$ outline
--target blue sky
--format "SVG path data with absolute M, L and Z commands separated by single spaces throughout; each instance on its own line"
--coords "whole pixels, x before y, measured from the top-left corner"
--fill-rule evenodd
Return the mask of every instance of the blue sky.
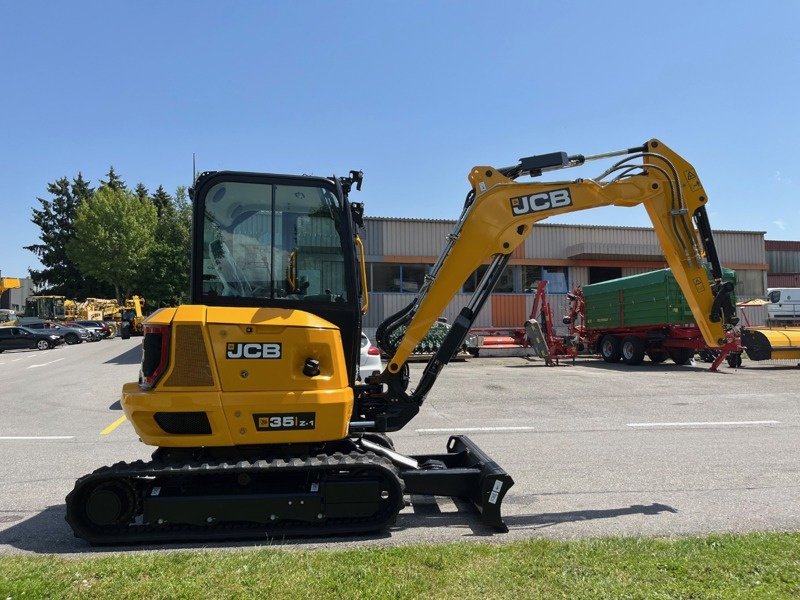
M 26 276 L 36 257 L 21 247 L 37 241 L 38 230 L 29 220 L 49 181 L 81 172 L 95 184 L 112 165 L 131 187 L 140 181 L 152 190 L 162 183 L 168 191 L 190 183 L 192 153 L 196 153 L 199 170 L 232 169 L 328 175 L 359 168 L 365 172 L 364 189 L 353 198 L 365 202 L 368 215 L 456 219 L 468 187 L 466 177 L 472 165 L 510 165 L 522 156 L 559 150 L 587 154 L 634 146 L 656 136 L 694 163 L 709 195 L 709 210 L 713 228 L 765 231 L 768 239 L 800 239 L 800 119 L 800 44 L 797 37 L 800 3 L 791 1 L 751 2 L 464 2 L 133 2 L 21 3 L 2 0 L 5 31 L 0 40 L 0 211 L 0 268 L 4 276 Z M 609 208 L 572 214 L 560 222 L 647 226 L 644 209 Z M 560 174 L 572 177 L 597 175 L 602 165 Z

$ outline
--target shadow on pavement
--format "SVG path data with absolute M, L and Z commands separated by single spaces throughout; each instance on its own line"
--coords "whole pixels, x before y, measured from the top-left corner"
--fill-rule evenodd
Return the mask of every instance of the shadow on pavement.
M 136 346 L 104 362 L 104 364 L 125 364 L 123 365 L 137 364 L 141 363 L 142 357 L 142 349 L 140 345 L 136 345 Z
M 8 545 L 23 551 L 41 554 L 103 553 L 125 551 L 150 551 L 160 549 L 186 549 L 241 548 L 267 546 L 274 547 L 307 544 L 334 548 L 340 543 L 367 542 L 390 538 L 391 532 L 377 532 L 371 535 L 324 537 L 268 538 L 260 539 L 178 543 L 168 544 L 136 544 L 125 546 L 91 546 L 85 541 L 75 538 L 64 518 L 66 507 L 62 504 L 52 506 L 29 518 L 19 514 L 0 514 L 0 523 L 19 521 L 0 533 L 0 545 Z M 412 513 L 402 512 L 391 531 L 424 528 L 468 528 L 471 532 L 468 536 L 490 537 L 498 535 L 501 540 L 503 534 L 481 522 L 479 512 L 470 502 L 457 499 L 452 499 L 458 511 L 443 513 L 435 498 L 427 496 L 412 496 Z M 655 503 L 648 505 L 632 505 L 615 509 L 573 511 L 532 515 L 510 515 L 504 519 L 510 530 L 519 529 L 539 529 L 563 523 L 606 519 L 629 515 L 657 515 L 661 513 L 677 513 L 676 509 L 664 504 Z
M 402 528 L 431 527 L 469 527 L 473 536 L 485 536 L 502 535 L 496 530 L 483 524 L 476 508 L 470 503 L 462 500 L 452 499 L 459 511 L 455 512 L 443 512 L 434 498 L 422 496 L 412 496 L 413 514 L 401 514 L 398 523 Z M 510 530 L 519 529 L 539 529 L 563 523 L 586 521 L 619 517 L 629 515 L 657 515 L 661 513 L 677 513 L 677 510 L 665 504 L 654 503 L 650 505 L 634 505 L 613 509 L 602 509 L 528 515 L 508 515 L 503 519 Z
M 530 527 L 538 529 L 563 523 L 613 518 L 630 515 L 644 515 L 653 516 L 663 513 L 677 513 L 677 510 L 667 505 L 656 503 L 648 505 L 632 505 L 615 509 L 609 509 L 574 511 L 570 511 L 558 513 L 546 513 L 535 515 L 513 515 L 504 519 L 510 528 L 519 527 Z
M 258 539 L 210 541 L 199 542 L 143 544 L 92 546 L 85 541 L 75 537 L 70 527 L 65 520 L 66 506 L 62 504 L 48 507 L 38 514 L 26 519 L 24 515 L 16 513 L 3 514 L 0 510 L 0 524 L 18 521 L 13 526 L 0 532 L 0 546 L 10 546 L 26 552 L 55 555 L 66 554 L 116 553 L 127 551 L 179 550 L 237 548 L 276 547 L 306 544 L 334 548 L 341 543 L 366 542 L 390 538 L 390 532 L 377 532 L 373 535 L 331 536 L 284 538 L 268 538 Z
M 573 366 L 577 368 L 585 367 L 602 370 L 625 372 L 647 371 L 648 372 L 668 372 L 677 370 L 702 372 L 705 371 L 709 372 L 710 363 L 697 363 L 693 365 L 688 365 L 682 366 L 670 363 L 655 364 L 646 360 L 640 365 L 633 366 L 622 363 L 608 363 L 598 359 L 596 360 L 579 360 L 575 364 L 562 362 L 560 366 Z M 546 367 L 544 361 L 532 361 L 521 364 L 503 365 L 507 368 L 519 368 Z M 734 370 L 722 365 L 717 373 L 733 372 Z

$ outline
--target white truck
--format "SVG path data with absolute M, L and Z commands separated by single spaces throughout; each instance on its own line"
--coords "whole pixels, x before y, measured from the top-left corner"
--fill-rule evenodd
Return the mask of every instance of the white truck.
M 791 321 L 800 322 L 800 288 L 767 288 L 767 299 L 770 303 L 766 304 L 769 322 L 778 321 L 782 322 Z

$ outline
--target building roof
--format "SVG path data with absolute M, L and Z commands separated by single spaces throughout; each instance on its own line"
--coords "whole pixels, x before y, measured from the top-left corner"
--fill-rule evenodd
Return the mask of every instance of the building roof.
M 765 249 L 768 251 L 783 251 L 800 252 L 800 241 L 792 241 L 770 240 L 765 240 Z

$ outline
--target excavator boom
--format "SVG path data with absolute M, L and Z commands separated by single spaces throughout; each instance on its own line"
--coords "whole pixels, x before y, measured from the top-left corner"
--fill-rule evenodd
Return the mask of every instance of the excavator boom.
M 400 400 L 389 404 L 398 407 L 386 420 L 387 431 L 399 429 L 416 413 L 443 365 L 447 363 L 461 343 L 514 251 L 530 233 L 534 224 L 549 217 L 604 206 L 644 206 L 652 222 L 666 260 L 682 290 L 708 346 L 717 347 L 725 344 L 725 332 L 737 322 L 731 294 L 733 285 L 722 282 L 722 271 L 705 210 L 707 196 L 693 166 L 660 141 L 653 139 L 642 146 L 590 157 L 560 153 L 523 158 L 518 165 L 501 169 L 485 166 L 474 167 L 468 175 L 472 188 L 462 213 L 444 249 L 417 297 L 410 305 L 381 324 L 377 333 L 378 344 L 391 357 L 380 379 Z M 410 354 L 472 272 L 488 260 L 492 261 L 469 304 L 462 310 L 438 353 L 431 358 L 417 387 L 410 395 L 404 391 L 406 363 Z M 525 175 L 537 176 L 546 171 L 578 166 L 592 159 L 622 157 L 597 178 L 547 182 L 516 182 L 516 178 Z M 406 330 L 396 343 L 397 331 L 404 326 Z

